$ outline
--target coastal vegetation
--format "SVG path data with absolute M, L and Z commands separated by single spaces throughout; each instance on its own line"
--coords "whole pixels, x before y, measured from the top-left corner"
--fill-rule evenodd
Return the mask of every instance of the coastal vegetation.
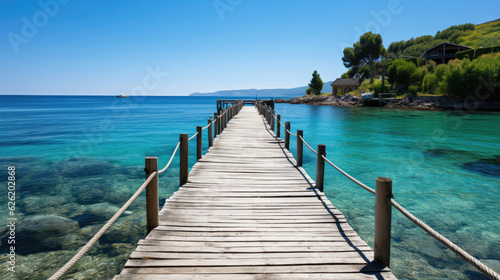
M 371 80 L 362 82 L 359 89 L 349 93 L 356 95 L 363 91 L 370 91 L 376 94 L 383 92 L 393 92 L 411 97 L 420 94 L 443 95 L 459 98 L 465 98 L 473 96 L 480 96 L 482 100 L 490 99 L 500 100 L 500 19 L 479 25 L 469 24 L 455 25 L 433 35 L 427 35 L 391 43 L 387 49 L 383 47 L 381 35 L 370 32 L 364 33 L 352 47 L 344 48 L 342 60 L 348 71 L 340 77 L 345 78 L 351 78 L 360 73 L 364 79 L 369 78 Z M 472 49 L 456 53 L 456 59 L 437 65 L 436 62 L 421 57 L 426 50 L 443 42 L 447 42 L 466 45 Z
M 324 84 L 318 72 L 315 70 L 312 75 L 312 78 L 309 84 L 308 83 L 309 88 L 307 89 L 306 90 L 306 94 L 309 95 L 313 94 L 314 95 L 320 95 L 323 88 Z
M 344 56 L 342 59 L 345 67 L 352 69 L 352 72 L 358 71 L 356 70 L 367 64 L 370 74 L 371 84 L 374 80 L 375 64 L 381 57 L 385 55 L 386 51 L 384 47 L 382 38 L 380 34 L 375 34 L 371 32 L 367 32 L 361 36 L 358 42 L 354 43 L 352 49 L 351 47 L 345 48 L 343 52 Z

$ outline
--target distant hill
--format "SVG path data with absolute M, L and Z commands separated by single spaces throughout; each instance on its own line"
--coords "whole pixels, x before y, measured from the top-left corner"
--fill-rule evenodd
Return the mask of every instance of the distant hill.
M 302 87 L 293 88 L 287 89 L 252 89 L 230 90 L 226 90 L 207 93 L 200 93 L 198 92 L 190 94 L 190 96 L 225 96 L 246 97 L 250 97 L 259 96 L 264 97 L 289 98 L 303 96 L 308 86 L 304 86 Z M 332 87 L 329 85 L 333 82 L 331 81 L 327 82 L 324 82 L 324 86 L 322 92 L 332 93 Z
M 389 57 L 394 57 L 394 58 L 407 56 L 414 57 L 420 57 L 424 51 L 443 42 L 448 42 L 468 46 L 474 48 L 500 46 L 500 19 L 477 25 L 469 23 L 459 25 L 455 25 L 441 31 L 438 31 L 434 36 L 430 35 L 426 35 L 418 37 L 391 43 L 387 49 L 389 53 Z

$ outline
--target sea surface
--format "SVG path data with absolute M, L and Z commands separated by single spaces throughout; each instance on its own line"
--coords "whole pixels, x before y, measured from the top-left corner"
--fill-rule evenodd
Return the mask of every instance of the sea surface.
M 0 218 L 3 224 L 15 223 L 15 272 L 9 271 L 11 228 L 0 226 L 0 279 L 46 279 L 75 254 L 140 186 L 144 179 L 144 157 L 158 156 L 160 168 L 167 163 L 181 133 L 195 134 L 197 126 L 204 126 L 216 110 L 216 97 L 141 97 L 123 98 L 96 96 L 0 96 L 0 182 L 3 191 L 0 195 Z M 303 130 L 305 140 L 312 146 L 326 144 L 327 157 L 344 170 L 373 188 L 376 176 L 392 178 L 395 199 L 416 216 L 500 273 L 500 113 L 484 112 L 474 113 L 454 111 L 421 111 L 375 108 L 355 108 L 323 106 L 276 104 L 277 113 L 282 115 L 282 122 L 291 121 L 291 131 Z M 488 279 L 471 266 L 434 240 L 398 212 L 393 210 L 391 268 L 398 279 Z M 81 261 L 63 279 L 110 279 L 121 270 L 137 241 L 146 235 L 145 212 L 145 198 L 143 193 Z M 361 237 L 373 247 L 374 215 L 374 196 L 364 190 L 327 165 L 325 179 L 325 193 L 336 207 L 340 209 Z M 170 169 L 160 176 L 160 204 L 178 189 L 178 156 Z M 315 174 L 315 154 L 304 148 L 304 167 L 313 179 Z M 15 205 L 9 204 L 8 181 L 15 180 L 15 197 L 10 196 Z M 15 166 L 15 178 L 9 178 L 8 166 Z M 190 164 L 195 162 L 195 147 L 191 146 Z M 292 137 L 290 152 L 295 154 L 296 140 Z

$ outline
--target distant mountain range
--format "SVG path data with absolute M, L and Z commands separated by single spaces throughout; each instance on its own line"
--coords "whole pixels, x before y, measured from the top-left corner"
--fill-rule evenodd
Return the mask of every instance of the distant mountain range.
M 190 96 L 224 96 L 247 97 L 254 97 L 254 96 L 282 98 L 287 97 L 297 97 L 305 95 L 305 92 L 308 86 L 301 87 L 286 89 L 251 89 L 229 90 L 225 90 L 213 92 L 205 93 L 200 93 L 198 92 L 190 94 Z M 329 85 L 333 82 L 331 81 L 327 82 L 324 82 L 324 86 L 322 92 L 332 93 L 332 87 Z

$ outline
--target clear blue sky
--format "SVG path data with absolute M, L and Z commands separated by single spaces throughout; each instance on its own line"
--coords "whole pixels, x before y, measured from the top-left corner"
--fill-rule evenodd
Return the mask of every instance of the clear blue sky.
M 314 70 L 318 70 L 324 82 L 333 80 L 346 71 L 341 62 L 343 48 L 353 44 L 364 31 L 373 31 L 381 34 L 386 46 L 391 42 L 434 33 L 449 26 L 469 22 L 476 24 L 500 18 L 500 0 L 487 0 L 478 2 L 462 1 L 387 0 L 381 1 L 277 0 L 100 0 L 1 0 L 0 5 L 0 94 L 114 95 L 118 94 L 183 95 L 195 92 L 208 92 L 227 89 L 268 88 L 288 88 L 304 86 L 308 83 Z

